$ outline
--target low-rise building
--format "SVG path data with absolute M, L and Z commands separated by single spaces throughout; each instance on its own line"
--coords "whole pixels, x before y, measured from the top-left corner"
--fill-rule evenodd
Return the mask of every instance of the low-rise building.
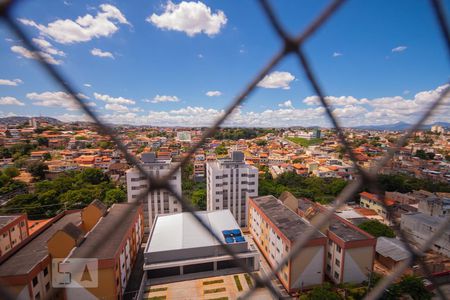
M 313 229 L 311 225 L 283 204 L 283 203 L 273 196 L 263 196 L 261 197 L 249 198 L 249 218 L 248 228 L 261 252 L 266 258 L 272 268 L 275 268 L 281 261 L 291 250 L 297 241 L 309 230 L 314 230 L 313 234 L 299 254 L 291 258 L 282 268 L 277 275 L 283 285 L 290 294 L 322 284 L 325 277 L 325 250 L 327 239 L 325 235 L 317 230 Z
M 27 223 L 27 217 L 24 213 L 20 215 L 4 215 L 0 216 L 0 262 L 3 260 L 4 256 L 8 253 L 13 249 L 21 244 L 29 235 L 29 231 Z
M 442 223 L 445 222 L 445 218 L 438 217 L 434 216 L 430 216 L 422 213 L 416 212 L 418 213 L 409 213 L 401 215 L 401 223 L 400 221 L 401 229 L 403 230 L 408 234 L 417 245 L 423 245 L 437 230 Z M 450 228 L 447 228 L 444 233 L 439 236 L 435 242 L 431 245 L 429 245 L 429 248 L 450 258 Z
M 387 197 L 384 198 L 384 203 L 386 204 L 384 205 L 383 206 L 383 201 L 378 195 L 366 192 L 362 192 L 361 194 L 360 192 L 360 206 L 366 208 L 371 209 L 377 212 L 377 214 L 381 216 L 383 219 L 384 223 L 390 224 L 392 219 L 392 216 L 389 211 L 385 208 L 385 205 L 387 206 L 389 207 L 394 205 L 395 203 L 393 200 Z
M 232 257 L 228 255 L 217 240 L 201 226 L 191 213 L 175 213 L 167 215 L 158 215 L 155 220 L 144 253 L 144 268 L 149 283 L 154 284 L 178 281 L 188 278 L 197 278 L 242 272 Z M 219 210 L 215 211 L 208 211 L 196 212 L 197 216 L 239 257 L 240 263 L 246 264 L 252 270 L 257 271 L 259 267 L 259 255 L 257 249 L 251 249 L 242 233 L 238 224 L 229 210 Z

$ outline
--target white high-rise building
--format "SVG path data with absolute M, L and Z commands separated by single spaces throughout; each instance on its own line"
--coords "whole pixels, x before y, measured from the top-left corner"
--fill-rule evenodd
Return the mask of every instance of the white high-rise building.
M 143 209 L 146 216 L 145 221 L 145 231 L 148 232 L 152 225 L 156 215 L 178 212 L 182 212 L 182 205 L 172 194 L 165 190 L 156 190 L 149 193 L 144 199 Z M 141 153 L 141 160 L 143 168 L 151 175 L 157 178 L 167 175 L 173 165 L 170 159 L 160 159 L 156 158 L 155 153 Z M 145 176 L 141 174 L 137 168 L 132 168 L 126 171 L 127 185 L 127 190 L 128 202 L 134 202 L 138 200 L 138 195 L 147 188 L 148 182 Z M 176 173 L 171 177 L 169 183 L 178 194 L 181 195 L 181 172 L 179 168 Z
M 254 197 L 258 196 L 258 169 L 245 163 L 243 152 L 233 152 L 231 159 L 213 161 L 207 163 L 207 210 L 210 211 L 216 210 L 229 209 L 235 218 L 238 224 L 243 227 L 247 227 L 248 209 L 248 201 L 247 197 Z

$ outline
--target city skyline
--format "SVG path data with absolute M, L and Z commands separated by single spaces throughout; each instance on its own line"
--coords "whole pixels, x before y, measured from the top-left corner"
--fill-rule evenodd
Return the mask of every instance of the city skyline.
M 172 126 L 208 126 L 222 114 L 223 110 L 281 46 L 279 39 L 270 28 L 260 7 L 255 2 L 246 2 L 237 7 L 224 1 L 178 2 L 162 1 L 137 5 L 96 1 L 81 5 L 70 1 L 58 1 L 43 9 L 39 4 L 30 2 L 19 4 L 13 14 L 42 51 L 47 60 L 68 76 L 79 90 L 81 98 L 106 121 L 117 124 Z M 446 86 L 448 67 L 441 63 L 446 59 L 443 42 L 431 9 L 425 1 L 413 2 L 399 1 L 390 4 L 375 2 L 364 4 L 349 2 L 307 43 L 305 49 L 333 107 L 334 115 L 340 118 L 343 126 L 391 124 L 399 122 L 413 123 Z M 329 126 L 322 107 L 318 103 L 295 57 L 288 57 L 260 82 L 257 88 L 226 122 L 226 126 Z M 67 94 L 45 76 L 34 60 L 35 56 L 3 26 L 0 35 L 6 46 L 0 50 L 2 55 L 8 59 L 1 62 L 2 72 L 0 76 L 0 115 L 50 116 L 66 121 L 84 120 L 83 116 Z M 272 5 L 291 34 L 298 34 L 326 5 L 327 1 L 319 1 L 303 6 L 294 2 L 284 1 Z M 449 97 L 427 123 L 449 122 Z M 408 9 L 406 14 L 396 14 L 403 9 Z

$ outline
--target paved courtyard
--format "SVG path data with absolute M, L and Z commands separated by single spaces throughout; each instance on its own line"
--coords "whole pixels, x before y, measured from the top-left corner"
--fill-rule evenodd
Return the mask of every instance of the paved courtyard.
M 200 279 L 157 285 L 145 288 L 144 299 L 158 300 L 171 299 L 194 299 L 217 300 L 236 299 L 251 287 L 248 286 L 252 284 L 250 277 L 241 272 L 240 274 L 212 277 Z M 265 289 L 258 289 L 250 299 L 273 299 L 269 291 Z

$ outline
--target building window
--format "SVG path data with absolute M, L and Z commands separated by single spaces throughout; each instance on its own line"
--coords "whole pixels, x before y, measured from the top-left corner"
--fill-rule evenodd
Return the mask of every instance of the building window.
M 327 265 L 327 272 L 330 272 L 331 271 L 331 267 L 328 263 Z
M 341 247 L 338 245 L 336 245 L 336 251 L 339 253 L 341 253 Z
M 48 275 L 48 267 L 49 266 L 45 267 L 44 272 L 43 270 L 44 276 L 46 276 Z
M 40 293 L 38 292 L 35 296 L 35 300 L 40 300 Z
M 328 259 L 331 259 L 332 257 L 332 255 L 329 251 L 328 253 Z
M 34 288 L 38 283 L 38 278 L 36 277 L 34 277 L 32 281 L 33 285 Z
M 335 261 L 336 266 L 340 267 L 340 261 L 341 260 L 337 259 Z
M 50 283 L 48 282 L 45 286 L 46 291 L 49 291 L 50 287 Z
M 334 243 L 333 242 L 332 240 L 329 240 L 328 243 L 330 246 Z
M 334 277 L 335 279 L 339 279 L 339 273 L 335 271 L 334 273 Z

